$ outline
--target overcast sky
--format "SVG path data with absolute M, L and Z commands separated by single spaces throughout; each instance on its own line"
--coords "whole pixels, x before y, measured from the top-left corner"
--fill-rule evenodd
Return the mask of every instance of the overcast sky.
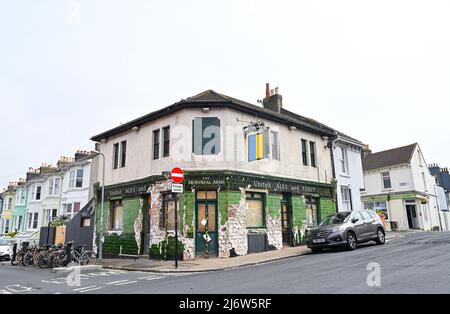
M 42 162 L 55 163 L 61 155 L 73 155 L 77 149 L 93 149 L 91 136 L 205 90 L 210 89 L 253 103 L 264 97 L 265 82 L 279 87 L 285 108 L 320 121 L 369 144 L 374 152 L 419 141 L 427 162 L 450 167 L 450 1 L 363 1 L 235 0 L 180 1 L 138 0 L 129 1 L 97 0 L 13 0 L 0 2 L 0 187 L 25 175 L 27 168 L 39 166 Z

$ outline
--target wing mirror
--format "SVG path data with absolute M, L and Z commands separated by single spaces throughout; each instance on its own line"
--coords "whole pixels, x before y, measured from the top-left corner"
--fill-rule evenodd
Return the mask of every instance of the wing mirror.
M 354 224 L 359 221 L 359 219 L 355 217 L 356 218 L 354 218 L 350 221 Z

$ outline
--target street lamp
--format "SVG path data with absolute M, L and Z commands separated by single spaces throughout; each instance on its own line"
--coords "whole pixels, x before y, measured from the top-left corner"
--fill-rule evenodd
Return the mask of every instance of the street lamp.
M 102 183 L 101 200 L 101 204 L 100 223 L 100 231 L 99 250 L 99 260 L 102 261 L 103 241 L 104 241 L 103 234 L 103 226 L 104 206 L 104 197 L 105 177 L 105 156 L 103 153 L 96 151 L 97 154 L 102 156 L 103 157 L 102 176 Z

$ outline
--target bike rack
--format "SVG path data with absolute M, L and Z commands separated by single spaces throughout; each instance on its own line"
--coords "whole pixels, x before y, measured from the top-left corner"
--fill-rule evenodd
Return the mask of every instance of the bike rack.
M 138 258 L 140 257 L 139 251 L 138 250 L 138 255 L 127 254 L 123 254 L 122 251 L 122 245 L 120 245 L 120 249 L 119 256 L 129 257 L 133 257 Z

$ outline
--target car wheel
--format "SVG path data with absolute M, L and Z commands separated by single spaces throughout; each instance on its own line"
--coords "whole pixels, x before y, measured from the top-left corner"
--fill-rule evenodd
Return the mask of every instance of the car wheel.
M 377 237 L 375 241 L 378 245 L 383 245 L 385 242 L 385 233 L 382 229 L 378 228 L 380 229 L 377 229 Z
M 312 253 L 318 253 L 322 252 L 322 248 L 312 247 L 311 249 Z
M 349 232 L 348 232 L 346 237 L 347 247 L 350 250 L 355 250 L 357 247 L 357 239 L 355 233 L 351 231 Z

